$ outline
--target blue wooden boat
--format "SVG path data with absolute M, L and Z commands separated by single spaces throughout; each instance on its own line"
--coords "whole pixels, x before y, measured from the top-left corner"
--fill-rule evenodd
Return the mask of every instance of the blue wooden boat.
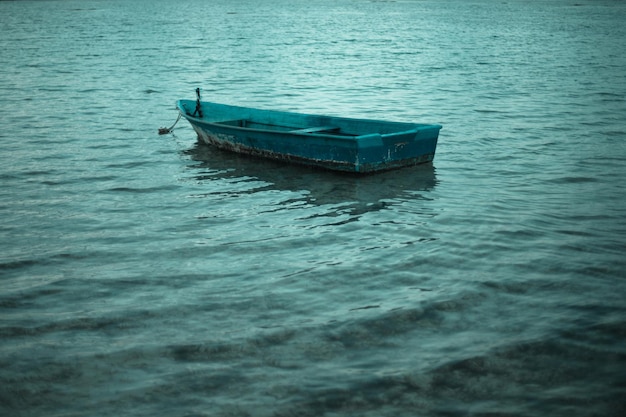
M 257 109 L 201 101 L 197 90 L 197 100 L 178 100 L 177 105 L 181 116 L 188 120 L 198 135 L 198 140 L 220 148 L 240 153 L 347 172 L 368 173 L 431 162 L 434 157 L 441 125 L 381 121 L 305 114 Z

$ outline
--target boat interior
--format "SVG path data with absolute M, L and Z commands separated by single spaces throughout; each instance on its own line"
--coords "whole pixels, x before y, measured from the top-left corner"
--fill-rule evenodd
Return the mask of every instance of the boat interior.
M 329 125 L 323 126 L 311 126 L 307 127 L 278 125 L 259 122 L 246 119 L 238 119 L 234 120 L 222 121 L 212 123 L 250 129 L 255 129 L 277 131 L 301 134 L 325 134 L 345 136 L 356 136 L 356 134 L 352 134 L 341 131 L 341 127 Z

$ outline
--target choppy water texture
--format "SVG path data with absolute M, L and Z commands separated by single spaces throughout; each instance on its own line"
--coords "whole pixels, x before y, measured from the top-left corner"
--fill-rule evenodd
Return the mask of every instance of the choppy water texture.
M 586 0 L 522 1 L 378 1 L 356 0 L 88 1 L 0 1 L 0 142 L 0 214 L 0 414 L 4 416 L 562 416 L 626 416 L 626 256 L 626 53 L 626 2 Z M 181 122 L 168 137 L 156 132 L 176 120 L 175 99 L 192 97 L 197 86 L 208 100 L 263 108 L 443 124 L 435 163 L 366 177 L 355 177 L 241 157 L 197 145 L 191 128 Z

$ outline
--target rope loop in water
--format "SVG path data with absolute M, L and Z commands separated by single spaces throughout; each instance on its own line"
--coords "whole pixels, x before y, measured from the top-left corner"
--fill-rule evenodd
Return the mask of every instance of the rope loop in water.
M 176 121 L 171 127 L 167 128 L 163 127 L 158 129 L 159 136 L 160 135 L 171 133 L 171 132 L 180 119 L 181 118 L 181 114 L 179 111 L 178 117 Z

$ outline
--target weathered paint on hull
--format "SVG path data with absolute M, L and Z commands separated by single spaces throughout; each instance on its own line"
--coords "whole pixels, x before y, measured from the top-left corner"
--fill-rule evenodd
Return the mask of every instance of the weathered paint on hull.
M 425 163 L 432 162 L 434 158 L 434 152 L 400 160 L 395 160 L 390 157 L 378 162 L 370 162 L 358 163 L 355 155 L 355 162 L 335 160 L 308 158 L 296 155 L 278 153 L 268 150 L 250 146 L 240 143 L 235 136 L 222 134 L 215 134 L 207 132 L 194 125 L 194 129 L 198 135 L 199 141 L 208 145 L 214 146 L 220 149 L 242 154 L 266 158 L 304 165 L 318 167 L 331 170 L 359 173 L 369 173 L 388 170 L 417 165 Z
M 199 141 L 217 148 L 241 154 L 278 160 L 302 165 L 315 166 L 327 169 L 351 172 L 356 172 L 353 164 L 341 161 L 322 160 L 306 158 L 295 155 L 277 153 L 269 150 L 248 146 L 236 141 L 234 136 L 207 133 L 201 129 L 193 126 L 197 133 Z
M 178 106 L 183 116 L 191 123 L 201 142 L 233 152 L 345 172 L 368 173 L 431 162 L 434 157 L 440 125 L 423 125 L 317 116 L 234 107 L 203 102 L 203 118 L 193 116 L 188 110 L 189 101 L 180 102 Z M 378 128 L 386 133 L 366 133 L 368 128 Z M 248 125 L 260 125 L 263 118 L 264 128 L 249 128 Z M 244 120 L 226 120 L 240 118 L 245 110 Z M 307 118 L 307 123 L 301 122 L 300 117 Z M 329 129 L 324 125 L 339 126 Z M 272 124 L 265 123 L 269 117 Z M 293 128 L 299 125 L 307 128 Z M 323 122 L 314 118 L 323 118 Z

